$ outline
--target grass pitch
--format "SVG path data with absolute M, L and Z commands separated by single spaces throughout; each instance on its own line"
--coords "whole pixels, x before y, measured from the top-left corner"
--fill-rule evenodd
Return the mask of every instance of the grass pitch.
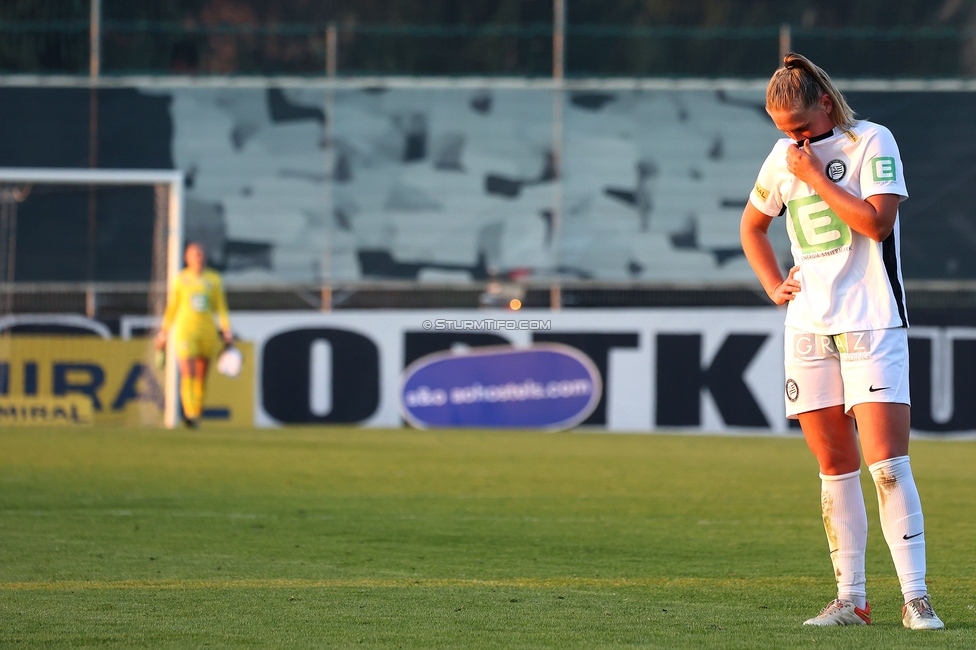
M 834 587 L 820 515 L 816 464 L 800 439 L 307 429 L 184 432 L 90 429 L 0 430 L 0 646 L 496 648 L 597 648 L 976 647 L 976 442 L 914 441 L 913 464 L 925 508 L 931 593 L 948 630 L 932 633 L 909 632 L 900 626 L 900 592 L 878 522 L 872 483 L 862 474 L 869 511 L 868 584 L 875 624 L 867 628 L 805 629 L 799 625 L 833 597 Z

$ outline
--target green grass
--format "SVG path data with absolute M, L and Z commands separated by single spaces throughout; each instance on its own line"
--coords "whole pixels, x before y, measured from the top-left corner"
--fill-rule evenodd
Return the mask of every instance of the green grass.
M 900 627 L 900 592 L 877 520 L 873 486 L 863 473 L 869 511 L 868 579 L 875 624 L 868 628 L 805 629 L 799 624 L 833 597 L 834 587 L 820 515 L 816 465 L 800 439 L 315 429 L 178 432 L 92 429 L 0 430 L 0 646 L 511 648 L 817 648 L 973 648 L 976 640 L 976 442 L 914 441 L 913 465 L 925 506 L 931 592 L 947 631 L 915 634 Z

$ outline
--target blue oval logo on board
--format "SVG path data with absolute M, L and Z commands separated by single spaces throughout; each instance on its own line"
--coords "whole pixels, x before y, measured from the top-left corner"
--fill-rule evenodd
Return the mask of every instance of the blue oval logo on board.
M 602 381 L 598 370 L 589 358 L 577 349 L 565 345 L 545 343 L 526 348 L 496 347 L 474 348 L 463 353 L 444 352 L 428 355 L 412 363 L 404 372 L 399 393 L 401 413 L 410 424 L 419 428 L 455 427 L 460 428 L 536 428 L 550 430 L 570 428 L 584 421 L 596 408 L 602 392 Z

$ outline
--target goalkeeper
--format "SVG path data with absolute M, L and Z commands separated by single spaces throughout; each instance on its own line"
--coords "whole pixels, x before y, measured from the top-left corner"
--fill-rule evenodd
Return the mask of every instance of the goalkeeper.
M 172 286 L 161 327 L 155 341 L 156 350 L 164 350 L 169 334 L 173 333 L 181 378 L 180 389 L 185 425 L 190 428 L 195 428 L 201 415 L 207 371 L 210 361 L 222 350 L 214 317 L 219 321 L 220 333 L 224 343 L 231 344 L 232 336 L 221 277 L 215 270 L 205 267 L 205 252 L 199 243 L 189 243 L 185 252 L 186 268 L 179 273 Z

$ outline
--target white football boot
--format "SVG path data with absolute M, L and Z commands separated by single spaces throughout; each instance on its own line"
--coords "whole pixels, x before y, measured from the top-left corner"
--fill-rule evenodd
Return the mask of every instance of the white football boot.
M 902 620 L 904 627 L 915 630 L 931 630 L 944 629 L 944 624 L 935 613 L 930 603 L 929 596 L 925 595 L 911 600 L 903 606 L 903 616 Z
M 851 601 L 839 599 L 835 599 L 828 604 L 816 617 L 806 620 L 803 625 L 823 626 L 866 625 L 871 623 L 870 610 L 870 604 L 867 602 L 864 609 L 859 608 Z

